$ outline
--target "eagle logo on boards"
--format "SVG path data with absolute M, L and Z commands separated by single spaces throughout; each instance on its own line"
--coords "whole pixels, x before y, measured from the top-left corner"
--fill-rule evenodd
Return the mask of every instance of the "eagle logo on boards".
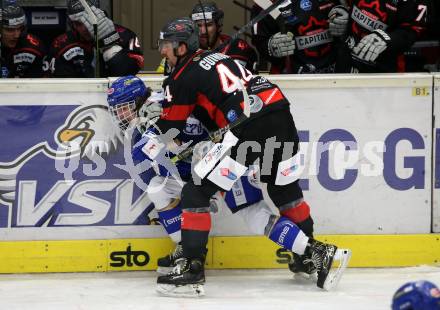
M 1 124 L 4 130 L 5 138 L 8 132 L 15 131 L 19 132 L 14 139 L 10 148 L 0 153 L 2 159 L 0 163 L 0 227 L 11 227 L 12 216 L 23 217 L 23 210 L 16 209 L 19 204 L 24 206 L 24 201 L 29 198 L 29 193 L 23 190 L 25 185 L 34 189 L 30 191 L 36 204 L 30 206 L 27 214 L 34 218 L 43 213 L 42 204 L 51 205 L 51 208 L 47 207 L 48 214 L 54 210 L 57 201 L 42 201 L 54 196 L 53 191 L 57 190 L 66 194 L 57 198 L 67 200 L 68 190 L 73 191 L 85 184 L 80 181 L 60 179 L 60 173 L 55 170 L 57 164 L 82 160 L 86 162 L 96 154 L 113 153 L 121 142 L 122 138 L 119 129 L 112 125 L 106 104 L 83 104 L 73 109 L 69 106 L 50 106 L 52 110 L 44 115 L 44 121 L 29 122 L 36 118 L 34 112 L 27 112 L 25 121 L 15 116 L 30 107 L 18 106 L 0 106 L 0 109 L 5 109 L 7 113 Z M 111 187 L 128 185 L 120 182 L 124 179 L 123 175 L 120 179 L 105 180 L 104 185 Z M 36 225 L 41 226 L 40 219 L 35 219 L 30 226 Z M 56 115 L 61 115 L 65 119 L 58 123 Z M 74 175 L 84 179 L 80 171 Z M 17 225 L 22 224 L 17 218 Z M 43 110 L 50 107 L 45 105 Z M 66 191 L 59 190 L 66 187 Z M 17 150 L 16 156 L 12 153 Z M 72 199 L 71 194 L 68 199 Z M 70 206 L 75 203 L 71 202 Z

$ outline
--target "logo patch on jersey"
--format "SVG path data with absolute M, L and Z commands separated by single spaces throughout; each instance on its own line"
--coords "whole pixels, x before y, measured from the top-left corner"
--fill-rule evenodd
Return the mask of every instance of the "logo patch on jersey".
M 298 165 L 294 165 L 282 171 L 281 172 L 282 175 L 284 176 L 288 176 L 294 172 L 298 169 Z
M 64 56 L 65 60 L 69 61 L 78 56 L 84 56 L 84 51 L 82 48 L 78 47 L 74 47 L 68 50 L 68 51 L 64 53 L 63 58 Z
M 35 55 L 28 53 L 21 53 L 14 55 L 14 64 L 21 63 L 33 63 L 36 57 Z
M 300 8 L 305 11 L 310 11 L 312 8 L 312 2 L 309 0 L 301 0 L 300 4 Z
M 237 112 L 236 114 L 235 110 L 230 110 L 227 114 L 227 118 L 230 122 L 234 122 L 237 118 Z
M 296 40 L 298 50 L 302 50 L 325 44 L 326 44 L 333 41 L 333 37 L 330 34 L 329 30 L 325 30 L 323 31 L 319 31 L 311 35 L 297 36 L 295 38 L 295 42 Z
M 2 78 L 7 78 L 9 75 L 9 69 L 8 71 L 7 67 L 1 67 L 1 74 Z
M 220 171 L 221 175 L 226 177 L 231 180 L 235 180 L 237 179 L 237 175 L 235 174 L 227 168 L 221 168 Z
M 249 95 L 250 103 L 250 112 L 252 113 L 256 113 L 260 111 L 263 108 L 264 104 L 260 97 L 256 95 Z
M 352 20 L 362 27 L 372 32 L 373 31 L 377 29 L 387 30 L 388 26 L 388 25 L 381 21 L 378 16 L 374 15 L 370 12 L 367 12 L 363 10 L 354 5 L 351 16 Z M 377 14 L 380 15 L 380 13 Z

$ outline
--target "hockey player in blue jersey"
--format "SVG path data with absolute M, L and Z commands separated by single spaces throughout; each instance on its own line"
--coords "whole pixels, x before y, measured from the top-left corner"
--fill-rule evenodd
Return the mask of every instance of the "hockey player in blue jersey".
M 153 137 L 158 134 L 165 136 L 154 127 L 154 121 L 163 113 L 161 103 L 163 96 L 159 93 L 152 93 L 139 78 L 131 76 L 118 78 L 110 87 L 108 98 L 109 110 L 114 120 L 124 132 L 128 132 L 130 128 L 143 126 L 142 130 L 135 129 L 132 155 L 134 163 L 143 163 L 151 169 L 141 172 L 141 177 L 148 185 L 146 189 L 151 200 L 154 204 L 161 222 L 169 236 L 177 245 L 175 251 L 167 257 L 158 260 L 159 272 L 168 267 L 173 267 L 182 254 L 179 244 L 181 238 L 180 234 L 181 216 L 180 196 L 185 180 L 191 177 L 191 162 L 183 160 L 178 162 L 176 166 L 172 165 L 169 159 L 174 151 L 189 141 L 193 144 L 197 143 L 193 156 L 201 158 L 211 147 L 210 142 L 206 141 L 207 133 L 196 118 L 190 117 L 183 131 L 169 139 L 165 138 L 167 151 L 164 155 L 155 150 L 162 149 Z M 271 240 L 286 249 L 303 256 L 308 238 L 300 228 L 288 218 L 274 214 L 264 201 L 254 171 L 250 171 L 238 180 L 230 191 L 225 194 L 225 202 L 232 212 L 240 215 L 252 232 L 259 235 L 266 235 Z M 293 261 L 289 267 L 293 271 L 298 271 L 308 275 L 313 274 L 316 270 L 311 262 L 303 264 L 298 268 Z M 144 118 L 139 123 L 139 116 Z

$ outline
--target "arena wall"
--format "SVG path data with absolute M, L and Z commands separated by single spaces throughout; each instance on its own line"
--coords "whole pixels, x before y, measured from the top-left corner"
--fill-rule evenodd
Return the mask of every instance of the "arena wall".
M 148 198 L 128 172 L 130 150 L 124 148 L 106 110 L 106 91 L 110 80 L 51 80 L 9 80 L 0 82 L 0 253 L 0 273 L 141 270 L 154 270 L 157 258 L 167 253 L 172 246 L 161 226 L 157 225 L 156 215 Z M 352 267 L 405 266 L 440 263 L 440 77 L 427 74 L 406 74 L 402 75 L 384 75 L 270 76 L 271 80 L 278 84 L 291 101 L 291 110 L 300 134 L 302 156 L 307 163 L 301 181 L 306 198 L 311 205 L 318 239 L 330 241 L 353 250 Z M 253 236 L 239 219 L 231 214 L 227 208 L 221 208 L 213 217 L 213 228 L 209 244 L 208 268 L 284 268 L 291 255 L 262 236 Z M 143 76 L 144 81 L 153 88 L 160 88 L 162 76 Z M 72 152 L 65 147 L 66 141 L 77 147 L 78 152 Z

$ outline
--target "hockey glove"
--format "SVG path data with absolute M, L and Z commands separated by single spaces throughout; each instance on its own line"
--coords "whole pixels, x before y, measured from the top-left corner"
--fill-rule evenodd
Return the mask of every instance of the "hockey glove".
M 347 30 L 347 26 L 349 19 L 349 14 L 347 8 L 341 5 L 340 5 L 333 7 L 330 11 L 328 15 L 329 19 L 329 28 L 330 34 L 334 37 L 344 36 L 346 34 Z
M 163 111 L 162 103 L 165 98 L 163 93 L 164 92 L 161 91 L 157 92 L 152 92 L 152 94 L 151 95 L 141 107 L 138 113 L 139 117 L 148 119 L 149 122 L 154 123 L 156 122 L 161 115 Z
M 293 55 L 296 46 L 294 38 L 292 33 L 283 34 L 279 32 L 270 37 L 268 44 L 268 52 L 271 57 L 275 57 L 279 58 L 291 55 Z
M 97 21 L 97 34 L 99 42 L 99 46 L 104 49 L 109 48 L 119 42 L 120 38 L 118 33 L 116 31 L 113 23 L 110 19 L 106 17 L 103 11 L 91 5 L 91 11 L 95 14 Z M 94 32 L 92 18 L 85 10 L 75 14 L 69 15 L 69 18 L 73 21 L 79 22 L 83 24 L 87 29 L 89 33 L 93 38 Z
M 365 36 L 361 40 L 352 50 L 352 55 L 357 58 L 368 63 L 374 63 L 380 54 L 386 50 L 391 39 L 387 33 L 382 30 L 378 29 L 370 34 Z
M 93 6 L 91 8 L 93 12 L 96 16 L 98 25 L 97 26 L 99 46 L 104 49 L 108 48 L 116 44 L 120 41 L 120 37 L 118 32 L 116 30 L 113 21 L 108 18 L 103 11 Z

